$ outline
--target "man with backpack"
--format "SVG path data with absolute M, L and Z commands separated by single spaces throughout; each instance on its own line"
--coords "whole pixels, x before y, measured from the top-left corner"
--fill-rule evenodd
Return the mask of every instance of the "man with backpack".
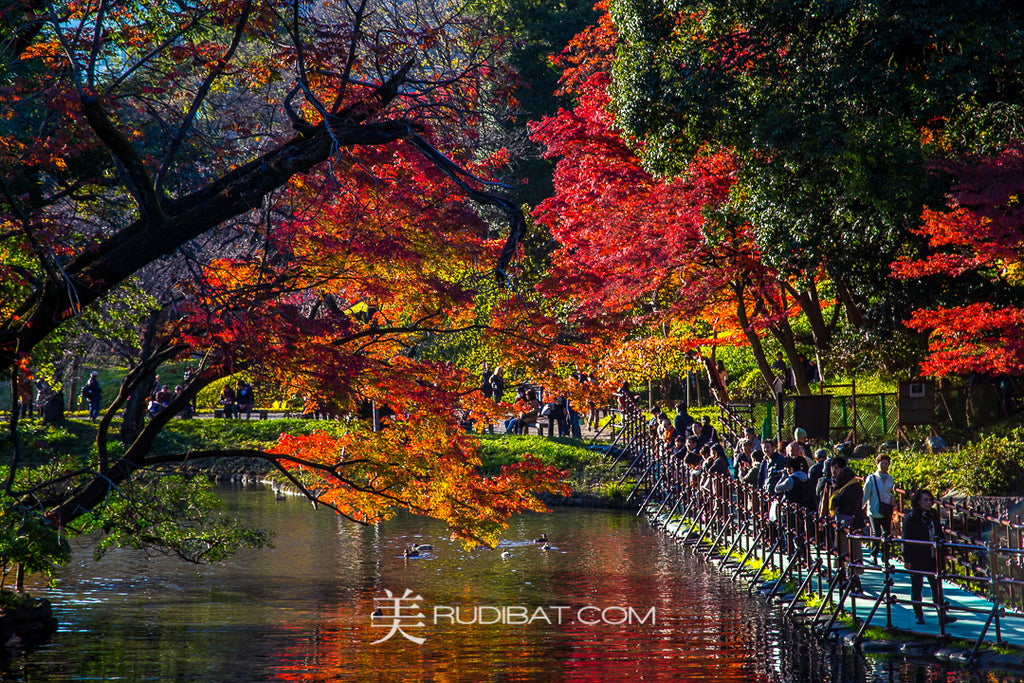
M 796 448 L 790 450 L 791 454 L 786 463 L 786 476 L 775 487 L 774 492 L 792 506 L 788 511 L 785 517 L 787 527 L 791 534 L 791 538 L 802 548 L 802 541 L 797 539 L 801 536 L 802 518 L 801 511 L 809 511 L 807 496 L 811 488 L 808 482 L 806 470 L 806 462 L 802 456 L 794 453 L 800 450 Z
M 806 464 L 801 456 L 790 456 L 786 464 L 787 475 L 775 487 L 775 493 L 784 497 L 786 501 L 804 508 L 808 508 L 808 500 L 807 491 L 809 487 L 807 474 L 804 469 Z

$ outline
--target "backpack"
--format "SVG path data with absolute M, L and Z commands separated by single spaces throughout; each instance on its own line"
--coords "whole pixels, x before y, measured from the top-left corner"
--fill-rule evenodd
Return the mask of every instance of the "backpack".
M 790 489 L 784 492 L 784 496 L 787 501 L 794 504 L 802 506 L 804 505 L 805 490 L 808 488 L 806 480 L 802 480 L 791 476 L 792 485 Z
M 812 483 L 809 479 L 804 482 L 804 490 L 801 504 L 809 510 L 814 511 L 817 509 L 818 499 L 817 500 L 816 482 L 812 484 Z

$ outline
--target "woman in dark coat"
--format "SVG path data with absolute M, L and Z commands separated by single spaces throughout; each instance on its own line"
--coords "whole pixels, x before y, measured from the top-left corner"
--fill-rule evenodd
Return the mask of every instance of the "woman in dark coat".
M 847 554 L 851 564 L 861 565 L 862 561 L 861 541 L 850 537 L 850 533 L 859 534 L 863 527 L 863 519 L 861 512 L 863 501 L 863 488 L 854 471 L 847 466 L 838 472 L 835 482 L 835 492 L 831 496 L 829 502 L 829 511 L 836 521 L 837 533 L 837 549 L 840 554 Z M 862 570 L 854 568 L 851 579 L 856 579 Z M 859 578 L 854 584 L 859 585 Z
M 932 545 L 946 539 L 934 507 L 935 501 L 933 494 L 928 489 L 920 489 L 914 493 L 911 500 L 912 510 L 903 518 L 903 537 L 905 541 L 922 541 L 926 543 L 904 543 L 904 553 L 905 567 L 912 572 L 911 576 L 912 600 L 917 623 L 924 624 L 923 608 L 921 604 L 924 578 L 928 578 L 933 602 L 938 606 L 940 602 L 940 596 L 936 572 L 941 568 L 942 562 L 939 545 Z M 956 617 L 947 615 L 942 619 L 946 623 L 956 622 Z

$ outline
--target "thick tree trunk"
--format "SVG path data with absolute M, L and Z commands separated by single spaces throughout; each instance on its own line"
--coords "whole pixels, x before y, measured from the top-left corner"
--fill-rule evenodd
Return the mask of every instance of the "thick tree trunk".
M 793 295 L 801 309 L 807 317 L 815 347 L 820 351 L 825 351 L 829 348 L 831 341 L 831 332 L 825 322 L 816 288 L 813 282 L 805 283 L 806 288 L 801 291 L 792 291 Z
M 737 300 L 736 315 L 745 337 L 750 345 L 752 354 L 770 395 L 775 395 L 774 383 L 775 375 L 766 356 L 761 339 L 753 329 L 750 323 L 743 295 L 743 286 L 740 284 L 733 287 Z
M 781 345 L 790 365 L 797 395 L 811 395 L 810 387 L 798 352 L 796 348 L 794 336 L 788 321 L 784 319 L 779 322 L 770 326 L 772 334 Z
M 494 271 L 500 276 L 513 257 L 523 226 L 522 211 L 507 200 L 469 185 L 453 162 L 422 139 L 408 122 L 400 120 L 374 120 L 397 96 L 413 63 L 412 59 L 374 92 L 318 125 L 305 125 L 298 135 L 184 197 L 159 201 L 151 187 L 138 189 L 140 208 L 136 219 L 125 218 L 129 226 L 80 254 L 61 268 L 62 278 L 49 278 L 19 304 L 6 327 L 0 327 L 0 373 L 14 365 L 20 353 L 28 353 L 65 321 L 76 316 L 89 304 L 102 297 L 144 267 L 221 224 L 244 215 L 261 206 L 268 195 L 288 183 L 294 175 L 306 173 L 329 159 L 342 146 L 381 145 L 403 140 L 409 142 L 474 200 L 500 208 L 513 224 Z M 96 100 L 82 101 L 83 112 L 99 137 L 110 147 L 128 145 Z
M 844 281 L 832 276 L 832 280 L 836 289 L 837 297 L 843 305 L 846 312 L 847 319 L 851 326 L 857 329 L 862 329 L 866 326 L 863 314 L 854 296 Z
M 134 389 L 125 403 L 122 423 L 119 434 L 122 444 L 131 444 L 137 439 L 143 428 L 148 397 L 153 383 L 148 377 Z M 154 338 L 158 321 L 161 311 L 154 311 L 150 316 L 141 340 L 141 359 L 140 364 L 144 363 L 151 357 Z

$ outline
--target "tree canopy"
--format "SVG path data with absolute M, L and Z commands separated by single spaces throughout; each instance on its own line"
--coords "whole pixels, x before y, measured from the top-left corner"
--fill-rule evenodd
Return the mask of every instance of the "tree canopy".
M 510 513 L 541 507 L 536 492 L 560 490 L 559 473 L 528 459 L 490 477 L 478 473 L 474 439 L 461 429 L 465 419 L 494 420 L 505 408 L 483 399 L 468 368 L 486 357 L 592 401 L 621 376 L 689 371 L 702 361 L 722 399 L 727 391 L 713 354 L 722 346 L 748 346 L 765 391 L 776 381 L 767 348 L 786 354 L 798 392 L 810 391 L 803 355 L 826 359 L 840 332 L 886 347 L 905 324 L 931 340 L 925 373 L 1019 373 L 1024 366 L 1020 297 L 1022 114 L 1024 110 L 1024 10 L 1010 0 L 913 3 L 731 0 L 608 0 L 562 54 L 544 59 L 590 15 L 577 4 L 504 2 L 498 9 L 457 2 L 238 0 L 143 3 L 19 1 L 0 8 L 0 112 L 0 362 L 14 396 L 39 369 L 71 366 L 90 344 L 132 360 L 126 380 L 107 396 L 90 458 L 52 456 L 45 472 L 22 458 L 18 410 L 12 410 L 4 451 L 2 520 L 30 514 L 38 530 L 99 528 L 123 543 L 144 538 L 192 558 L 217 555 L 216 547 L 261 540 L 203 524 L 185 499 L 204 495 L 180 466 L 199 458 L 245 456 L 266 459 L 310 498 L 354 519 L 376 522 L 400 507 L 442 518 L 466 541 L 493 543 Z M 342 434 L 283 435 L 272 450 L 238 448 L 157 454 L 152 448 L 162 427 L 204 389 L 238 372 L 347 421 Z M 556 167 L 553 191 L 533 207 L 531 224 L 500 179 L 527 168 L 521 101 L 530 115 L 548 114 L 529 129 Z M 163 363 L 187 359 L 196 368 L 166 409 L 142 421 L 142 401 Z M 368 405 L 389 412 L 383 431 L 372 430 Z M 521 259 L 516 252 L 528 231 L 536 242 Z M 584 387 L 573 369 L 600 377 Z M 64 549 L 46 538 L 47 554 L 60 557 Z M 121 445 L 110 435 L 119 414 Z
M 558 489 L 557 472 L 528 461 L 488 478 L 475 472 L 474 443 L 458 429 L 464 410 L 486 410 L 452 365 L 417 361 L 415 346 L 430 335 L 476 326 L 467 312 L 475 294 L 503 282 L 524 225 L 522 215 L 491 178 L 507 158 L 500 148 L 480 145 L 481 131 L 509 107 L 510 70 L 502 59 L 504 37 L 483 17 L 456 3 L 323 3 L 239 1 L 155 3 L 47 3 L 31 0 L 6 6 L 0 16 L 6 35 L 0 91 L 4 114 L 0 127 L 0 368 L 10 371 L 12 392 L 50 338 L 132 282 L 156 293 L 141 356 L 98 423 L 95 462 L 55 459 L 43 480 L 21 462 L 15 409 L 5 447 L 6 495 L 59 529 L 99 520 L 111 535 L 127 518 L 113 501 L 147 485 L 158 488 L 166 468 L 198 458 L 241 454 L 271 460 L 309 497 L 357 520 L 374 521 L 405 507 L 446 520 L 468 542 L 493 542 L 511 512 L 542 507 L 533 492 Z M 150 447 L 162 426 L 210 382 L 241 369 L 352 416 L 367 401 L 389 406 L 395 416 L 380 434 L 353 422 L 349 438 L 282 438 L 274 452 L 245 450 L 154 455 Z M 122 451 L 108 447 L 110 424 L 166 360 L 191 357 L 199 367 L 167 409 L 133 430 Z M 504 246 L 489 238 L 494 218 L 507 225 Z
M 1020 68 L 1022 17 L 1017 3 L 943 2 L 924 3 L 703 1 L 672 3 L 612 0 L 609 9 L 621 36 L 613 69 L 613 108 L 625 134 L 636 139 L 638 151 L 651 170 L 672 175 L 683 171 L 692 152 L 710 143 L 733 151 L 739 162 L 735 209 L 750 222 L 766 263 L 794 277 L 823 267 L 855 326 L 873 316 L 876 324 L 889 306 L 906 296 L 889 276 L 888 264 L 901 253 L 925 205 L 941 203 L 947 180 L 927 163 L 934 153 L 929 131 L 941 127 L 946 140 L 969 152 L 984 143 L 998 149 L 1019 134 L 1023 74 Z
M 828 359 L 844 311 L 846 334 L 885 348 L 907 322 L 924 332 L 942 323 L 924 312 L 936 304 L 1006 295 L 1007 278 L 1002 278 L 1003 294 L 978 278 L 952 289 L 910 276 L 911 268 L 893 279 L 891 265 L 923 257 L 933 215 L 961 193 L 955 179 L 992 169 L 982 157 L 1001 154 L 1019 139 L 1024 73 L 1021 67 L 1021 9 L 1009 2 L 995 14 L 979 3 L 763 2 L 750 1 L 654 3 L 609 0 L 607 16 L 576 38 L 562 81 L 578 103 L 536 129 L 535 135 L 561 163 L 554 196 L 542 204 L 537 218 L 553 225 L 562 248 L 551 272 L 566 284 L 561 293 L 604 315 L 627 303 L 633 312 L 677 308 L 690 299 L 710 306 L 715 282 L 732 283 L 737 329 L 743 329 L 765 381 L 772 375 L 757 347 L 756 332 L 768 332 L 788 356 L 799 391 L 807 391 L 796 358 L 801 350 Z M 681 196 L 673 188 L 700 188 L 714 158 L 729 158 L 728 187 L 713 201 Z M 1015 194 L 992 192 L 985 217 L 1013 205 Z M 989 249 L 975 272 L 1000 267 Z M 712 307 L 700 311 L 699 320 L 727 320 Z M 1007 338 L 987 337 L 979 343 L 1006 346 Z M 808 339 L 789 325 L 796 315 Z M 705 251 L 699 257 L 688 245 L 700 243 Z M 730 243 L 736 256 L 722 260 Z M 689 225 L 691 241 L 679 242 Z

